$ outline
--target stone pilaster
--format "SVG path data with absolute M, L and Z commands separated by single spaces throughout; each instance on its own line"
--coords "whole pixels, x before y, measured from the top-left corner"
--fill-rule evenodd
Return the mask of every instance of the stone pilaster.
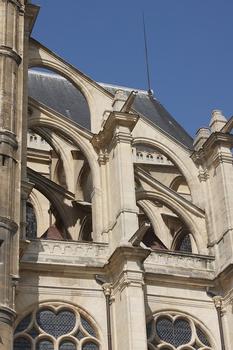
M 107 267 L 109 275 L 112 275 L 112 302 L 111 306 L 112 324 L 113 346 L 114 350 L 120 349 L 137 350 L 147 350 L 146 322 L 145 315 L 144 286 L 144 273 L 142 264 L 151 251 L 140 248 L 136 248 L 131 246 L 122 246 L 117 248 L 109 260 L 109 263 Z
M 232 165 L 233 159 L 231 150 L 233 143 L 233 137 L 230 133 L 226 133 L 221 131 L 214 131 L 198 149 L 192 156 L 195 162 L 199 165 L 200 173 L 200 180 L 204 182 L 205 204 L 205 208 L 207 215 L 208 224 L 209 246 L 213 253 L 216 255 L 218 263 L 218 272 L 223 271 L 228 265 L 233 263 L 233 199 L 231 195 L 233 180 L 233 170 Z M 213 123 L 210 125 L 215 125 L 215 129 L 220 127 L 219 126 L 220 121 L 215 118 L 221 119 L 220 118 L 218 113 L 217 117 L 214 113 L 215 119 L 212 118 Z M 220 122 L 222 127 L 224 120 Z
M 1 291 L 0 296 L 0 332 L 1 336 L 0 349 L 8 350 L 12 348 L 12 327 L 14 316 L 14 280 L 18 273 L 18 256 L 20 213 L 21 171 L 21 157 L 23 106 L 23 78 L 24 74 L 23 65 L 24 41 L 24 28 L 25 0 L 0 0 L 0 181 L 1 185 L 0 208 L 0 287 Z
M 137 115 L 124 112 L 117 112 L 115 111 L 110 114 L 104 125 L 103 131 L 96 135 L 92 141 L 94 146 L 99 148 L 99 153 L 103 152 L 108 154 L 108 160 L 106 168 L 106 178 L 103 183 L 107 184 L 105 191 L 110 194 L 108 199 L 109 203 L 108 204 L 111 209 L 111 222 L 108 220 L 108 231 L 112 233 L 111 243 L 113 249 L 120 243 L 127 242 L 136 231 L 138 228 L 138 220 L 137 216 L 138 210 L 136 203 L 134 179 L 134 173 L 132 151 L 132 137 L 131 132 L 137 122 L 138 118 Z

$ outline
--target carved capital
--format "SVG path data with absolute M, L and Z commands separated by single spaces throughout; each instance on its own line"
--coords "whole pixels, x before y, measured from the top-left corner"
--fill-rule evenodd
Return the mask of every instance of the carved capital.
M 214 304 L 216 308 L 217 309 L 221 309 L 222 307 L 223 298 L 220 296 L 214 296 L 213 298 Z
M 111 283 L 104 283 L 102 286 L 103 291 L 105 296 L 110 296 L 112 291 L 112 287 Z

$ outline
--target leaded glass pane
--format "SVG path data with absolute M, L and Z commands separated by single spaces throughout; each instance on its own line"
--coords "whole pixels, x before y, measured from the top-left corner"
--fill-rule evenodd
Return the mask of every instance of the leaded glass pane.
M 191 341 L 192 332 L 189 324 L 186 320 L 180 319 L 174 321 L 174 322 L 167 318 L 164 317 L 157 320 L 156 327 L 157 333 L 160 339 L 175 346 L 179 346 L 185 344 L 186 344 Z
M 189 235 L 185 235 L 181 241 L 179 247 L 178 251 L 179 249 L 179 251 L 192 252 L 192 248 L 190 236 Z
M 196 327 L 196 332 L 199 339 L 203 344 L 209 347 L 210 347 L 210 344 L 206 336 L 202 330 L 197 326 Z
M 27 203 L 26 208 L 26 234 L 27 238 L 32 239 L 37 237 L 37 223 L 35 214 L 33 206 L 29 203 Z
M 18 325 L 15 331 L 15 334 L 23 331 L 26 330 L 29 325 L 31 321 L 31 314 L 29 315 L 27 315 Z
M 17 338 L 14 342 L 14 350 L 30 350 L 32 349 L 31 344 L 31 342 L 27 339 L 23 337 L 21 337 Z
M 82 350 L 98 350 L 99 348 L 100 347 L 96 344 L 92 342 L 88 342 L 84 344 L 82 348 Z
M 32 338 L 36 338 L 39 334 L 39 332 L 34 326 L 32 329 L 27 332 L 27 334 L 29 334 Z
M 94 329 L 87 320 L 82 317 L 81 318 L 81 322 L 83 327 L 91 336 L 96 337 L 96 334 Z
M 79 340 L 80 340 L 85 337 L 85 336 L 82 331 L 79 330 L 74 336 Z
M 38 342 L 36 346 L 36 350 L 54 350 L 54 348 L 53 343 L 49 340 L 42 340 Z
M 72 342 L 67 340 L 65 341 L 64 341 L 60 344 L 59 349 L 60 350 L 76 350 L 76 345 Z
M 76 322 L 76 318 L 74 313 L 71 311 L 67 310 L 63 310 L 59 312 L 56 314 L 52 311 L 47 309 L 48 310 L 43 310 L 38 312 L 37 315 L 37 322 L 41 329 L 45 332 L 57 338 L 62 335 L 64 335 L 70 333 L 74 328 Z

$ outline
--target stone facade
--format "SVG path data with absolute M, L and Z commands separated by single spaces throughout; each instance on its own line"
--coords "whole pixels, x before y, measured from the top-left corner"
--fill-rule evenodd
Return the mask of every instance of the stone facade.
M 121 350 L 176 350 L 231 350 L 233 341 L 232 323 L 233 319 L 233 204 L 232 133 L 233 119 L 227 121 L 219 110 L 213 111 L 209 126 L 198 131 L 192 147 L 188 144 L 189 136 L 166 112 L 156 99 L 146 92 L 96 83 L 31 37 L 31 32 L 40 8 L 24 0 L 0 0 L 0 177 L 1 183 L 0 210 L 0 350 Z M 65 101 L 60 94 L 75 94 L 70 85 L 82 95 L 82 111 L 76 113 L 72 107 L 77 103 L 78 95 L 61 111 Z M 46 81 L 52 86 L 41 96 L 38 85 L 34 82 L 28 94 L 28 69 L 35 80 Z M 35 67 L 41 67 L 58 74 L 36 71 Z M 49 93 L 55 94 L 55 102 L 49 97 Z M 88 130 L 85 118 L 90 118 Z M 156 116 L 152 121 L 150 113 Z M 89 115 L 84 118 L 86 109 Z

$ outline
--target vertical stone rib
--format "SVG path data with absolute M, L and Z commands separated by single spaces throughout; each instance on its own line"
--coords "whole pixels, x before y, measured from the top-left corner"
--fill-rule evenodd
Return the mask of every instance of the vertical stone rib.
M 24 27 L 23 4 L 24 0 L 20 1 L 16 0 L 0 0 L 0 181 L 1 185 L 0 208 L 0 287 L 1 291 L 0 296 L 0 330 L 1 338 L 0 349 L 8 350 L 12 349 L 13 332 L 14 306 L 14 297 L 12 277 L 17 274 L 18 268 L 18 248 L 19 234 L 18 229 L 20 222 L 20 199 L 21 177 L 21 157 L 22 127 L 23 117 L 22 113 L 23 97 L 23 77 L 24 73 L 21 55 L 24 50 Z

